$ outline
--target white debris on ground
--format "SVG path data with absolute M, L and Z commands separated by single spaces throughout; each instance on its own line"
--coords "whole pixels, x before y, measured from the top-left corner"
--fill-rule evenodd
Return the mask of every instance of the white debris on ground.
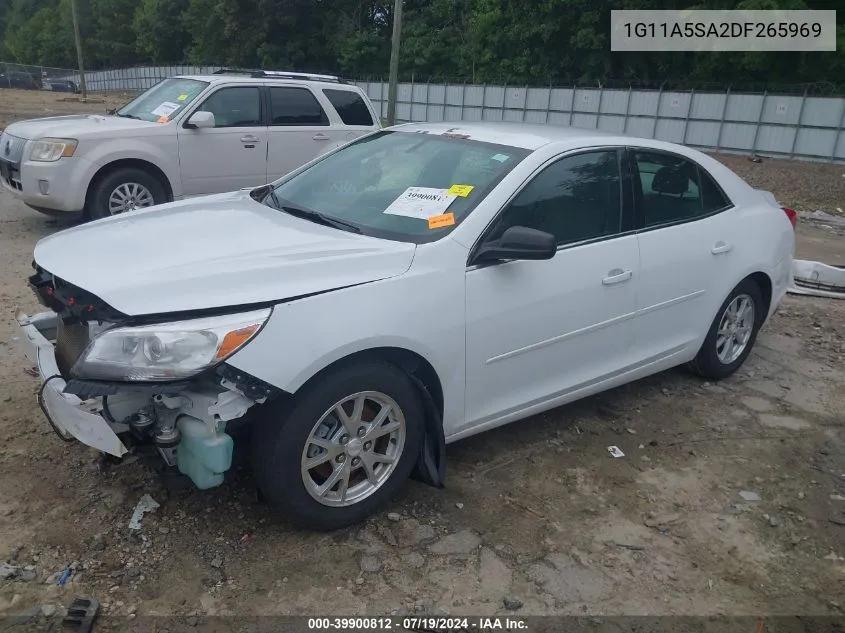
M 820 262 L 796 259 L 793 263 L 793 284 L 787 289 L 791 294 L 806 295 L 838 299 L 845 299 L 845 268 L 841 267 L 828 265 Z
M 141 521 L 146 513 L 151 512 L 160 507 L 160 504 L 155 501 L 149 494 L 145 494 L 141 498 L 135 508 L 129 523 L 130 530 L 137 531 L 141 529 Z

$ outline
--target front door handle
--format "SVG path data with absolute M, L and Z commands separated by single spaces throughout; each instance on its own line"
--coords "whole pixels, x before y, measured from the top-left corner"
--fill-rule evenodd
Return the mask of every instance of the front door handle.
M 730 252 L 733 248 L 732 245 L 723 241 L 718 241 L 715 245 L 711 250 L 711 254 L 716 255 Z
M 632 277 L 632 270 L 624 270 L 617 268 L 609 271 L 607 278 L 606 276 L 602 281 L 603 285 L 611 285 L 624 282 L 630 280 Z
M 240 141 L 243 143 L 256 143 L 260 141 L 261 140 L 257 137 L 252 135 L 246 135 L 242 137 L 241 137 Z
M 322 133 L 317 133 L 311 138 L 314 140 L 324 141 L 331 140 L 329 136 Z

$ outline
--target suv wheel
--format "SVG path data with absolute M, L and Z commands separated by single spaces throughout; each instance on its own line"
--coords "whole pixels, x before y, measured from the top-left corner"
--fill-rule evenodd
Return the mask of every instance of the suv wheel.
M 258 486 L 273 507 L 300 525 L 315 530 L 333 530 L 362 521 L 386 504 L 408 478 L 418 458 L 423 432 L 424 412 L 415 387 L 403 371 L 389 364 L 376 362 L 340 368 L 325 375 L 281 407 L 270 405 L 253 432 L 253 469 Z
M 152 206 L 166 202 L 167 198 L 165 188 L 157 178 L 148 172 L 137 168 L 121 168 L 113 171 L 100 179 L 91 192 L 87 213 L 90 220 L 98 219 L 138 209 Z

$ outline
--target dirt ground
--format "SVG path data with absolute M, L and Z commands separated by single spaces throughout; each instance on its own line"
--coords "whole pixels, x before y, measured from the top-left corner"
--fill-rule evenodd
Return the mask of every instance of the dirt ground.
M 88 113 L 93 114 L 104 114 L 110 109 L 120 107 L 132 100 L 134 93 L 89 93 L 86 103 L 82 101 L 81 96 L 67 93 L 54 93 L 49 91 L 19 90 L 0 89 L 0 129 L 3 129 L 13 122 L 26 119 L 64 114 Z
M 441 492 L 412 482 L 385 512 L 360 526 L 325 535 L 299 531 L 270 514 L 257 498 L 248 467 L 238 466 L 222 487 L 207 492 L 169 488 L 141 462 L 105 467 L 80 445 L 61 443 L 49 428 L 35 402 L 36 379 L 29 374 L 13 319 L 14 308 L 39 309 L 25 283 L 36 239 L 64 228 L 1 193 L 0 202 L 0 612 L 53 623 L 74 595 L 98 597 L 106 614 L 173 615 L 190 624 L 203 615 L 447 613 L 451 614 L 694 615 L 796 614 L 842 615 L 845 601 L 845 302 L 790 296 L 762 333 L 748 362 L 733 378 L 711 385 L 676 369 L 449 446 L 446 488 Z M 845 167 L 723 157 L 740 174 L 802 211 L 822 209 L 832 213 L 845 202 Z M 844 263 L 845 237 L 833 229 L 802 220 L 798 228 L 799 257 Z M 36 92 L 21 110 L 28 116 L 92 108 Z M 140 536 L 131 535 L 127 526 L 134 507 L 145 493 L 162 505 L 143 519 Z M 20 111 L 0 97 L 0 120 Z M 65 586 L 55 580 L 66 568 L 73 572 Z M 17 568 L 16 578 L 1 578 L 9 564 Z M 606 450 L 613 444 L 626 455 L 615 459 Z

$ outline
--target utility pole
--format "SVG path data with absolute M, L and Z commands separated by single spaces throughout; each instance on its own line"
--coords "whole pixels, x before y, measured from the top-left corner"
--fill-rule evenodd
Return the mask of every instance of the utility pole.
M 83 102 L 87 100 L 87 85 L 85 75 L 83 60 L 81 41 L 75 0 L 71 0 L 72 19 L 74 32 L 75 44 L 77 52 L 78 64 L 80 74 L 82 97 Z
M 389 72 L 388 111 L 387 117 L 389 125 L 394 125 L 396 116 L 396 107 L 398 83 L 398 77 L 400 46 L 403 0 L 395 0 L 394 5 L 393 27 L 392 34 L 392 45 Z

